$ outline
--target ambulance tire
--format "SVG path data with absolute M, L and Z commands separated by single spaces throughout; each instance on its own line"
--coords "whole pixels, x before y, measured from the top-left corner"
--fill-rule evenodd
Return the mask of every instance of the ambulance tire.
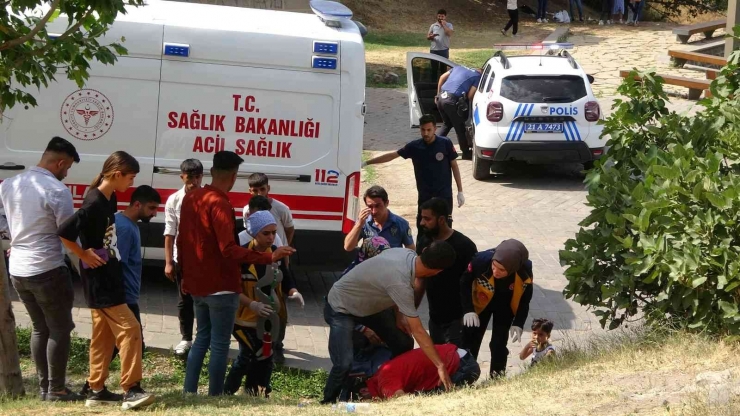
M 484 180 L 490 177 L 491 171 L 492 161 L 482 159 L 477 155 L 477 151 L 473 151 L 472 165 L 473 175 L 474 179 L 479 180 Z

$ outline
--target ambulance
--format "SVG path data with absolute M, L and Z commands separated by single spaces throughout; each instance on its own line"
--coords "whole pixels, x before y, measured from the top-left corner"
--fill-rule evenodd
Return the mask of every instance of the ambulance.
M 351 20 L 352 11 L 337 2 L 311 1 L 312 13 L 296 13 L 178 2 L 150 0 L 144 7 L 127 7 L 127 14 L 119 16 L 100 43 L 105 44 L 125 38 L 126 56 L 120 56 L 114 66 L 91 63 L 90 78 L 82 89 L 62 75 L 46 89 L 29 91 L 37 98 L 38 107 L 17 106 L 4 113 L 0 141 L 0 179 L 5 179 L 35 165 L 52 136 L 61 136 L 75 144 L 82 161 L 71 169 L 65 182 L 73 194 L 75 209 L 80 207 L 88 186 L 110 154 L 120 149 L 134 155 L 142 167 L 134 185 L 151 185 L 160 192 L 163 201 L 158 216 L 149 224 L 140 225 L 144 258 L 160 263 L 164 258 L 164 201 L 181 187 L 179 167 L 183 159 L 198 158 L 205 167 L 204 185 L 208 183 L 214 153 L 224 150 L 234 151 L 245 159 L 230 198 L 236 210 L 237 228 L 242 228 L 242 210 L 249 202 L 247 176 L 258 171 L 269 176 L 271 196 L 290 206 L 297 231 L 294 240 L 297 264 L 346 266 L 343 238 L 355 222 L 358 208 L 365 102 L 364 26 Z M 67 19 L 62 16 L 47 27 L 49 34 L 64 32 Z M 133 189 L 118 195 L 119 209 L 126 208 Z

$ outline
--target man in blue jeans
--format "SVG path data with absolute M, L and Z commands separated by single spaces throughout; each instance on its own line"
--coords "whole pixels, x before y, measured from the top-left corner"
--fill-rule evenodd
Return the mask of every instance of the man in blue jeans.
M 9 268 L 12 282 L 32 321 L 31 351 L 39 379 L 41 401 L 83 401 L 83 396 L 71 392 L 66 386 L 66 372 L 71 340 L 71 332 L 75 326 L 72 319 L 74 293 L 70 271 L 65 262 L 62 244 L 57 234 L 58 226 L 74 213 L 72 194 L 62 182 L 73 164 L 81 161 L 77 152 L 71 142 L 55 136 L 49 143 L 38 165 L 25 172 L 4 181 L 0 187 L 0 208 L 5 216 L 0 218 L 0 231 L 10 233 L 11 249 Z
M 212 183 L 202 188 L 188 192 L 183 199 L 181 213 L 179 235 L 176 242 L 178 254 L 177 264 L 182 267 L 182 290 L 193 296 L 197 329 L 196 337 L 188 356 L 184 386 L 184 393 L 197 393 L 198 382 L 206 352 L 210 347 L 211 353 L 208 371 L 209 375 L 209 395 L 214 396 L 223 394 L 231 334 L 234 326 L 241 288 L 240 263 L 271 264 L 295 252 L 292 248 L 283 246 L 271 253 L 261 253 L 239 246 L 235 225 L 235 211 L 229 200 L 228 193 L 234 186 L 242 158 L 230 151 L 222 151 L 215 154 L 211 171 Z
M 571 21 L 575 21 L 575 17 L 573 11 L 573 6 L 574 2 L 576 4 L 579 15 L 579 21 L 582 22 L 584 21 L 583 17 L 582 0 L 570 0 L 569 3 L 570 13 L 570 17 Z
M 396 356 L 413 349 L 413 341 L 407 334 L 412 335 L 424 353 L 437 369 L 440 382 L 448 389 L 452 384 L 444 362 L 440 358 L 429 335 L 423 327 L 414 304 L 413 281 L 433 276 L 454 263 L 455 251 L 447 242 L 433 242 L 418 258 L 414 251 L 403 248 L 386 249 L 379 255 L 362 262 L 336 282 L 328 293 L 324 313 L 325 320 L 330 327 L 329 342 L 329 353 L 333 365 L 325 386 L 322 404 L 335 403 L 346 382 L 353 363 L 354 349 L 353 333 L 356 325 L 361 324 L 370 328 L 384 341 Z

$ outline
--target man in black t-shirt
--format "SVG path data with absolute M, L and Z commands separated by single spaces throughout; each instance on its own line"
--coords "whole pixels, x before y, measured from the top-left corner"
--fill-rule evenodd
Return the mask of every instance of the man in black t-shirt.
M 418 193 L 418 200 L 417 227 L 420 227 L 421 215 L 421 205 L 432 198 L 437 197 L 441 198 L 448 203 L 450 216 L 453 208 L 452 179 L 453 175 L 457 186 L 457 204 L 460 208 L 465 202 L 461 178 L 457 161 L 458 154 L 449 138 L 435 135 L 436 122 L 433 115 L 423 115 L 419 121 L 421 138 L 410 142 L 397 151 L 382 155 L 367 161 L 365 165 L 379 164 L 389 162 L 399 157 L 412 160 Z M 451 215 L 448 219 L 448 226 L 452 224 Z
M 452 246 L 456 254 L 455 263 L 432 278 L 415 280 L 415 301 L 417 309 L 426 291 L 429 305 L 429 321 L 428 326 L 432 340 L 436 344 L 452 343 L 458 346 L 462 346 L 462 322 L 463 312 L 460 296 L 460 279 L 470 262 L 477 252 L 477 247 L 470 239 L 461 233 L 450 228 L 446 220 L 449 214 L 448 204 L 441 198 L 433 198 L 421 205 L 421 224 L 419 242 L 416 249 L 419 254 L 434 241 L 444 241 Z

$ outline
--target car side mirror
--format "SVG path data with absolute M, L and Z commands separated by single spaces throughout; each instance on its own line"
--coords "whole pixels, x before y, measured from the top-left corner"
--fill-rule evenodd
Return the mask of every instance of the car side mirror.
M 590 84 L 593 84 L 595 79 L 592 75 L 587 74 L 587 78 L 588 78 Z
M 353 20 L 353 21 L 356 25 L 358 28 L 362 38 L 363 38 L 367 35 L 368 31 L 368 30 L 365 25 L 358 21 Z

